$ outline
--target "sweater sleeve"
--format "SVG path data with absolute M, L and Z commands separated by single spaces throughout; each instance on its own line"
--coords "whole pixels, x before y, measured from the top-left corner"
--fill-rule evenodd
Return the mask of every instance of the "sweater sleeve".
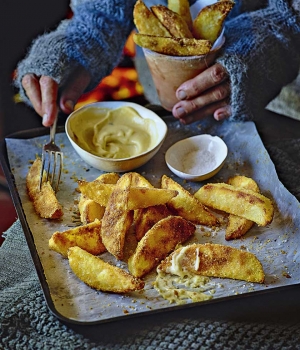
M 115 66 L 119 63 L 126 40 L 134 27 L 133 22 L 133 8 L 135 0 L 96 0 L 83 3 L 74 9 L 74 17 L 68 26 L 66 31 L 67 55 L 70 61 L 74 61 L 91 73 L 92 81 L 89 88 L 93 88 L 102 78 L 108 75 Z
M 34 40 L 25 58 L 18 64 L 16 77 L 14 83 L 19 90 L 21 99 L 27 104 L 31 104 L 22 86 L 21 81 L 24 75 L 31 73 L 41 77 L 43 75 L 52 77 L 59 85 L 63 85 L 71 73 L 80 65 L 84 67 L 91 74 L 92 80 L 88 89 L 92 89 L 104 77 L 109 74 L 114 67 L 119 63 L 126 40 L 130 32 L 133 28 L 132 13 L 135 0 L 73 0 L 71 6 L 74 14 L 71 19 L 62 21 L 55 31 L 41 35 Z
M 243 13 L 228 21 L 225 28 L 226 40 L 223 52 L 217 60 L 226 68 L 229 73 L 231 81 L 231 92 L 232 120 L 245 120 L 259 117 L 259 113 L 279 92 L 282 87 L 294 79 L 297 75 L 300 63 L 300 27 L 298 15 L 293 9 L 288 6 L 288 2 L 284 0 L 270 0 L 268 5 L 262 9 Z
M 57 28 L 55 31 L 42 35 L 35 39 L 30 47 L 26 56 L 23 60 L 19 62 L 16 71 L 17 73 L 14 82 L 19 91 L 21 99 L 25 102 L 30 105 L 30 103 L 22 86 L 21 81 L 24 75 L 32 73 L 38 76 L 46 75 L 52 77 L 57 83 L 61 84 L 73 68 L 69 63 L 68 57 L 66 55 L 66 38 L 65 33 L 69 20 L 64 20 Z

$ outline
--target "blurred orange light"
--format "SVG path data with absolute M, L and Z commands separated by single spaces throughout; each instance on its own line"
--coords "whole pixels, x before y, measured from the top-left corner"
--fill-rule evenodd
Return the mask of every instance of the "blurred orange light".
M 101 82 L 91 91 L 84 94 L 79 100 L 76 106 L 76 109 L 84 105 L 89 103 L 101 101 L 118 100 L 129 99 L 133 97 L 142 96 L 143 94 L 143 89 L 138 80 L 138 75 L 136 69 L 133 67 L 119 67 L 121 66 L 115 68 L 109 76 L 103 78 Z M 135 45 L 132 38 L 132 33 L 128 39 L 124 48 L 123 52 L 124 56 L 127 56 L 131 58 L 135 56 Z

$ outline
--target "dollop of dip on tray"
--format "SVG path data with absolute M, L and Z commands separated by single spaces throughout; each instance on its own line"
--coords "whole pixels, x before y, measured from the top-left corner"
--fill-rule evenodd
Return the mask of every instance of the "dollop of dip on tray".
M 199 302 L 212 299 L 212 294 L 214 294 L 215 290 L 208 277 L 199 275 L 193 274 L 182 267 L 182 259 L 184 258 L 186 250 L 188 250 L 189 246 L 176 250 L 171 256 L 172 256 L 170 267 L 164 272 L 160 265 L 157 270 L 157 275 L 154 283 L 154 287 L 164 299 L 169 300 L 170 303 L 175 303 L 179 305 L 186 304 L 190 299 L 194 302 Z M 200 262 L 200 257 L 197 252 L 195 262 L 195 270 L 198 269 Z
M 144 153 L 148 150 L 151 145 L 151 131 L 154 127 L 152 120 L 143 118 L 139 115 L 137 111 L 130 107 L 127 106 L 114 109 L 94 107 L 96 108 L 88 108 L 88 112 L 84 111 L 78 114 L 77 118 L 72 119 L 70 126 L 78 145 L 85 150 L 97 156 L 116 159 L 127 158 Z

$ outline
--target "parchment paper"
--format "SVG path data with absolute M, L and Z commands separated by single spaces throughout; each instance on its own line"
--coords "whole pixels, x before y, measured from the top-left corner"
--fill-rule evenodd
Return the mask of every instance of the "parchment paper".
M 257 182 L 263 194 L 274 200 L 276 209 L 273 221 L 268 227 L 260 227 L 256 225 L 241 239 L 227 242 L 224 237 L 225 233 L 224 227 L 215 231 L 203 226 L 197 228 L 196 240 L 202 243 L 208 242 L 224 244 L 248 250 L 256 255 L 262 263 L 266 276 L 265 284 L 254 284 L 235 280 L 210 278 L 215 290 L 214 299 L 263 290 L 299 283 L 300 277 L 299 251 L 300 241 L 299 229 L 300 225 L 300 206 L 298 201 L 283 185 L 278 178 L 275 167 L 261 141 L 253 122 L 236 123 L 207 121 L 189 126 L 184 126 L 170 118 L 168 124 L 168 135 L 159 153 L 144 166 L 135 170 L 147 178 L 154 186 L 159 187 L 160 179 L 163 174 L 169 176 L 193 193 L 206 182 L 224 182 L 231 176 L 239 174 L 251 177 Z M 25 215 L 32 234 L 56 310 L 62 316 L 77 322 L 98 322 L 129 314 L 145 312 L 167 308 L 174 305 L 163 299 L 152 286 L 155 276 L 155 270 L 145 278 L 146 284 L 144 291 L 121 295 L 95 291 L 77 279 L 68 266 L 68 261 L 55 252 L 49 250 L 48 241 L 54 232 L 67 230 L 78 219 L 76 179 L 94 180 L 101 172 L 85 164 L 74 151 L 65 134 L 57 134 L 56 141 L 64 151 L 64 169 L 58 197 L 64 208 L 64 218 L 60 221 L 40 219 L 36 214 L 26 192 L 26 174 L 36 155 L 41 155 L 42 144 L 48 141 L 49 136 L 27 139 L 6 139 L 9 160 Z M 201 133 L 206 133 L 220 136 L 227 144 L 229 152 L 225 165 L 215 177 L 200 183 L 185 182 L 171 173 L 165 163 L 164 156 L 167 149 L 178 140 Z M 126 264 L 117 262 L 106 253 L 100 256 L 105 260 L 126 268 Z

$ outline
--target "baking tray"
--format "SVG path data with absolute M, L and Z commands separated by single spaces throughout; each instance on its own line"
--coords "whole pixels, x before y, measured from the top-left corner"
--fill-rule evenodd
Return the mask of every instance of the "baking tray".
M 99 176 L 101 172 L 84 163 L 72 148 L 62 128 L 58 129 L 56 140 L 62 147 L 65 157 L 65 170 L 62 176 L 62 183 L 58 196 L 65 209 L 65 214 L 62 221 L 53 221 L 43 220 L 37 217 L 26 193 L 25 178 L 32 161 L 41 151 L 42 144 L 49 140 L 48 130 L 44 128 L 15 133 L 1 143 L 1 162 L 12 196 L 48 306 L 52 313 L 64 322 L 88 325 L 120 320 L 120 319 L 204 305 L 209 303 L 225 301 L 234 298 L 277 290 L 299 284 L 300 269 L 298 248 L 300 244 L 299 230 L 300 226 L 299 202 L 284 186 L 279 180 L 274 166 L 258 134 L 254 122 L 237 123 L 206 121 L 188 126 L 184 126 L 167 117 L 168 135 L 161 149 L 154 158 L 141 168 L 135 170 L 147 178 L 154 186 L 159 187 L 160 178 L 165 173 L 193 193 L 206 182 L 224 182 L 231 176 L 238 174 L 253 177 L 264 194 L 273 199 L 276 204 L 274 220 L 268 227 L 255 227 L 241 240 L 226 242 L 222 230 L 215 232 L 198 226 L 196 239 L 202 243 L 210 242 L 230 245 L 234 247 L 246 249 L 256 254 L 262 263 L 266 274 L 266 282 L 262 285 L 233 280 L 211 279 L 216 289 L 213 299 L 204 302 L 181 305 L 171 304 L 159 296 L 152 285 L 155 275 L 155 271 L 147 276 L 145 291 L 119 295 L 95 291 L 77 279 L 71 272 L 66 259 L 48 249 L 48 241 L 53 232 L 67 229 L 76 220 L 76 179 L 81 178 L 90 181 Z M 222 137 L 228 146 L 229 154 L 223 169 L 212 179 L 199 183 L 185 182 L 171 173 L 165 164 L 164 155 L 169 146 L 178 140 L 201 133 L 206 133 Z

